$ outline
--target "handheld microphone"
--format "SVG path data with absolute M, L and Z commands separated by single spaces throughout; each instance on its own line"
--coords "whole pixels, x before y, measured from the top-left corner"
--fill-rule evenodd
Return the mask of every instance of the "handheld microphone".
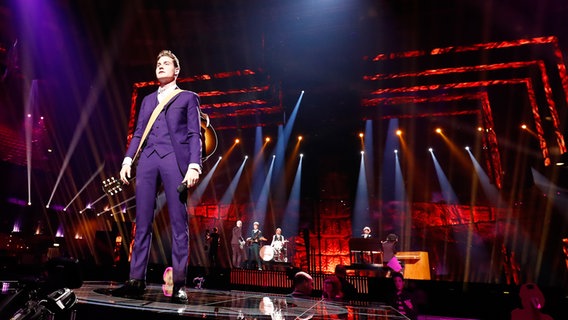
M 187 185 L 185 183 L 181 183 L 177 188 L 178 193 L 182 193 L 187 191 L 188 189 Z

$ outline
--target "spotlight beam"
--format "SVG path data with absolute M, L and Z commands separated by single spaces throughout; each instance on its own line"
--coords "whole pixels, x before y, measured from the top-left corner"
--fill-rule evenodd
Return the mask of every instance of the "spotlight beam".
M 107 197 L 107 196 L 108 195 L 104 194 L 102 195 L 93 202 L 91 204 L 91 208 L 97 203 L 103 199 Z M 84 211 L 89 208 L 86 208 L 82 210 L 81 209 L 80 213 L 84 212 Z
M 430 152 L 435 168 L 436 173 L 441 190 L 444 200 L 449 204 L 458 204 L 459 200 L 445 173 L 444 172 L 435 155 L 434 152 Z
M 269 169 L 265 178 L 265 181 L 261 190 L 259 197 L 257 201 L 253 219 L 256 221 L 262 220 L 264 222 L 265 218 L 268 206 L 268 200 L 270 192 L 270 187 L 272 179 L 274 169 L 275 159 L 277 157 L 273 156 Z
M 78 192 L 70 201 L 64 209 L 65 210 L 67 210 L 72 203 L 86 188 L 98 175 L 102 170 L 103 169 L 105 164 L 104 165 L 104 161 L 98 168 L 96 172 L 90 177 L 84 185 Z
M 33 128 L 32 105 L 36 103 L 35 94 L 37 91 L 37 80 L 32 80 L 31 86 L 27 102 L 26 100 L 25 109 L 26 107 L 25 113 L 27 116 L 25 123 L 24 121 L 25 127 L 26 158 L 27 166 L 27 171 L 28 205 L 32 204 L 31 203 L 31 186 L 32 152 L 32 140 Z
M 294 234 L 297 232 L 300 213 L 300 202 L 302 171 L 303 156 L 300 157 L 296 173 L 289 196 L 285 211 L 284 217 L 280 223 L 283 227 L 284 230 L 289 230 L 290 234 Z
M 364 152 L 361 152 L 360 168 L 359 173 L 356 194 L 354 208 L 354 212 L 352 228 L 352 234 L 358 234 L 356 233 L 364 227 L 362 226 L 368 225 L 370 221 L 369 212 L 369 199 L 367 182 L 367 178 L 365 167 L 365 156 Z
M 248 158 L 249 157 L 245 156 L 238 170 L 234 176 L 231 182 L 219 202 L 220 205 L 229 205 L 232 201 L 235 192 L 245 167 L 246 162 Z
M 97 212 L 97 216 L 99 216 L 109 211 L 111 211 L 118 207 L 119 207 L 124 204 L 129 202 L 130 201 L 135 199 L 135 196 L 133 196 L 113 206 L 98 213 Z M 132 206 L 130 208 L 134 207 L 136 206 Z
M 206 188 L 211 180 L 213 175 L 222 159 L 220 156 L 217 161 L 213 166 L 212 168 L 202 180 L 191 194 L 189 202 L 193 206 L 194 206 L 200 202 L 202 196 L 205 191 Z
M 72 155 L 79 144 L 80 139 L 86 129 L 89 128 L 88 124 L 91 119 L 91 115 L 97 104 L 100 93 L 106 85 L 113 69 L 113 65 L 118 47 L 116 45 L 113 50 L 105 55 L 102 60 L 101 67 L 94 82 L 93 89 L 89 91 L 89 94 L 85 100 L 86 101 L 78 122 L 67 152 L 64 158 L 63 163 L 49 199 L 47 205 L 49 207 L 62 179 L 64 172 L 66 172 Z
M 472 150 L 467 150 L 476 172 L 480 181 L 482 187 L 486 196 L 491 203 L 496 206 L 499 206 L 502 201 L 497 188 L 493 185 L 491 183 L 490 179 L 481 166 L 477 161 L 471 151 Z

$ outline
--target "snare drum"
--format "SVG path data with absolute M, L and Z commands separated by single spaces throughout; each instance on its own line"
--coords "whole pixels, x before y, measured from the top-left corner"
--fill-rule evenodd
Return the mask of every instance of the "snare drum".
M 271 246 L 267 245 L 264 245 L 260 250 L 260 256 L 263 261 L 271 261 L 274 257 L 274 250 Z

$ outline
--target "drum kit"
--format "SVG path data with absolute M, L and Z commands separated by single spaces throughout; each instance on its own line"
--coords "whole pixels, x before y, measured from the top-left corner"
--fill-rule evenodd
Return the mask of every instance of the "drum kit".
M 268 262 L 273 260 L 273 258 L 275 262 L 287 262 L 286 247 L 288 240 L 282 241 L 275 241 L 272 245 L 264 245 L 260 250 L 260 256 L 263 261 Z
M 264 245 L 260 250 L 260 256 L 262 260 L 267 262 L 272 260 L 274 257 L 274 249 L 269 245 Z

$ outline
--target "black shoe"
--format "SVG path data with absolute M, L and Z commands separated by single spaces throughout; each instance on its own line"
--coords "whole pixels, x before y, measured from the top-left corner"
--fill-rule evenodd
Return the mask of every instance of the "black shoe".
M 175 287 L 172 293 L 171 300 L 172 303 L 182 304 L 186 304 L 188 301 L 188 297 L 184 287 L 179 288 Z
M 146 290 L 146 286 L 145 281 L 141 280 L 131 279 L 126 282 L 123 286 L 116 289 L 110 293 L 114 296 L 132 298 L 140 297 L 144 294 Z

